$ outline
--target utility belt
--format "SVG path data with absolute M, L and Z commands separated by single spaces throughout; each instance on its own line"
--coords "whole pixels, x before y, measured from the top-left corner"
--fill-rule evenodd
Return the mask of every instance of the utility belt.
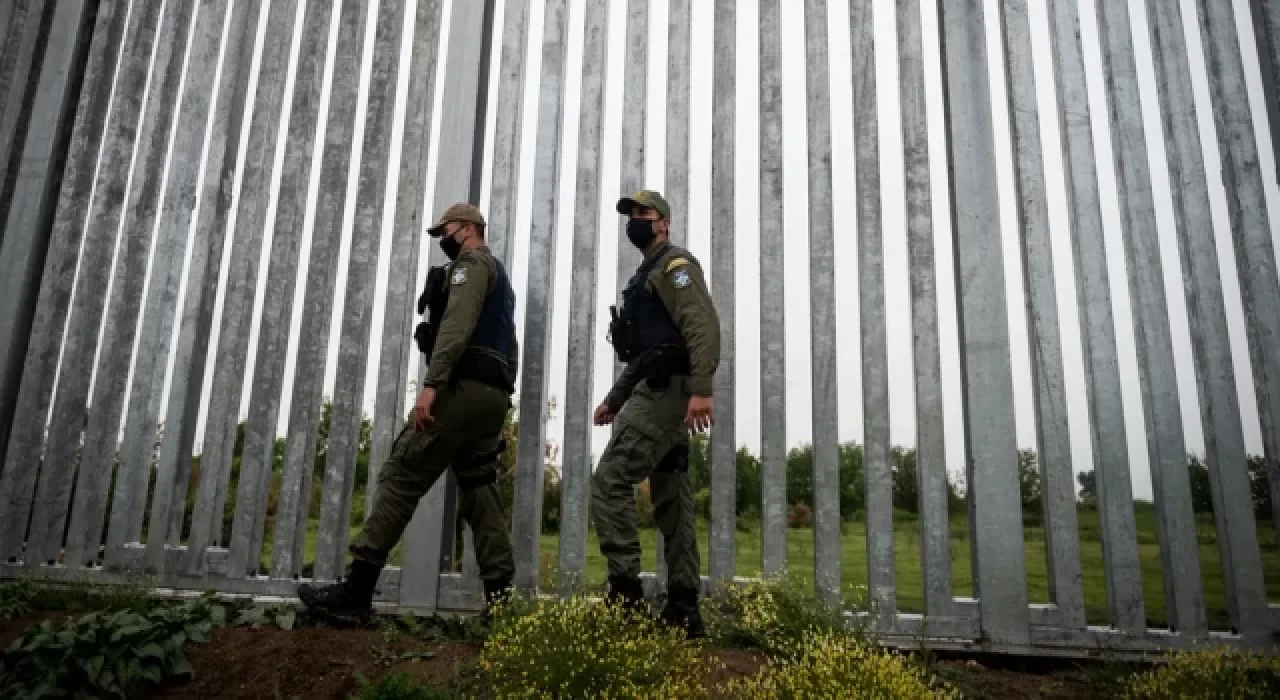
M 507 363 L 489 352 L 478 348 L 470 347 L 463 354 L 451 373 L 450 381 L 469 380 L 488 385 L 503 390 L 509 395 L 514 393 L 514 379 L 511 375 Z
M 674 347 L 660 347 L 646 351 L 637 359 L 639 375 L 655 390 L 664 390 L 668 387 L 673 376 L 688 375 L 691 371 L 688 353 L 682 349 Z

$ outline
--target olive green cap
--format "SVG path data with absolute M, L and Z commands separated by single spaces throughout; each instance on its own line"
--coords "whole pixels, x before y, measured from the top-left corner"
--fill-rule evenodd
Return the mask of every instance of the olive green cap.
M 445 226 L 451 222 L 458 222 L 473 223 L 483 226 L 487 225 L 485 219 L 479 208 L 472 204 L 465 202 L 458 202 L 448 207 L 432 226 L 428 230 L 428 234 L 433 237 L 437 237 L 441 235 Z
M 647 207 L 655 210 L 665 219 L 670 220 L 670 206 L 663 196 L 659 192 L 651 190 L 639 190 L 630 196 L 621 198 L 616 205 L 617 212 L 625 216 L 630 216 L 634 207 Z

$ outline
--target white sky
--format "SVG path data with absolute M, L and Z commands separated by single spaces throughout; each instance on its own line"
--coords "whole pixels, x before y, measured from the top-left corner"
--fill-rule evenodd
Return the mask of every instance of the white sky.
M 760 268 L 758 238 L 757 0 L 740 0 L 738 9 L 736 269 L 737 441 L 758 453 L 759 415 L 759 281 L 762 275 L 786 275 L 787 443 L 802 444 L 811 434 L 804 29 L 800 2 L 782 14 L 785 217 L 789 244 L 784 269 Z M 888 0 L 875 3 L 892 442 L 913 446 L 915 439 L 912 357 L 898 90 L 895 4 Z M 1030 2 L 1073 451 L 1076 471 L 1092 468 L 1045 3 Z M 1082 0 L 1080 24 L 1088 73 L 1135 495 L 1151 496 L 1094 5 L 1098 0 Z M 964 465 L 935 2 L 923 2 L 949 467 L 959 476 Z M 1142 0 L 1130 0 L 1188 450 L 1203 451 L 1180 271 Z M 560 404 L 548 424 L 547 439 L 561 442 L 573 228 L 584 0 L 570 0 L 550 394 Z M 617 218 L 611 205 L 618 195 L 625 1 L 610 2 L 609 62 L 606 81 L 595 397 L 606 393 L 613 365 L 601 320 L 614 302 Z M 1183 0 L 1247 446 L 1251 453 L 1262 452 L 1213 126 L 1193 1 Z M 710 268 L 710 146 L 714 3 L 694 0 L 688 247 Z M 1005 110 L 995 110 L 1018 445 L 1035 447 L 1033 409 L 1013 192 L 1013 165 Z M 856 223 L 852 207 L 836 207 L 837 294 L 840 440 L 861 440 Z M 854 171 L 848 0 L 829 0 L 834 200 L 837 204 L 853 199 Z M 512 275 L 523 314 L 537 96 L 541 75 L 542 2 L 531 2 L 521 174 Z M 667 0 L 651 0 L 645 186 L 662 189 L 665 171 Z M 1271 142 L 1261 118 L 1261 87 L 1247 3 L 1235 0 L 1270 212 L 1280 213 Z M 332 395 L 357 169 L 352 168 L 325 396 Z M 394 209 L 386 210 L 371 344 L 370 369 L 376 368 Z M 994 104 L 1005 105 L 997 0 L 986 0 Z M 377 3 L 370 0 L 356 133 L 362 133 Z M 279 174 L 274 176 L 250 350 L 250 378 Z M 280 422 L 286 427 L 303 284 L 298 284 Z M 319 162 L 312 169 L 309 215 L 305 224 L 302 257 L 307 259 L 318 191 Z M 409 75 L 401 70 L 392 152 L 398 154 Z M 320 112 L 326 115 L 333 67 L 336 26 L 333 27 Z M 387 205 L 394 204 L 398 159 L 393 155 L 390 165 Z M 434 138 L 438 138 L 444 60 L 437 83 Z M 365 413 L 372 415 L 376 370 L 368 376 Z M 504 1 L 499 0 L 494 57 L 500 52 Z M 437 164 L 429 170 L 424 201 L 431 202 Z M 596 429 L 593 438 L 597 455 L 607 439 L 607 429 Z M 406 32 L 402 66 L 408 66 L 411 27 Z M 495 103 L 491 99 L 488 130 L 491 150 Z M 260 54 L 266 24 L 259 28 L 254 60 Z M 295 31 L 291 61 L 296 62 L 300 31 Z M 356 138 L 353 163 L 359 163 L 362 139 Z M 416 12 L 416 0 L 407 0 L 407 18 Z M 284 155 L 284 139 L 277 149 L 277 167 Z M 452 0 L 444 0 L 446 28 Z M 172 382 L 172 361 L 163 384 Z

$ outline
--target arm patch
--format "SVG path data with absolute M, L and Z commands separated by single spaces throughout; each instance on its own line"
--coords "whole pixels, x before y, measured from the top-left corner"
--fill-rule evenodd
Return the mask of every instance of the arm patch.
M 664 272 L 669 273 L 678 268 L 689 263 L 687 259 L 683 257 L 676 257 L 668 263 Z

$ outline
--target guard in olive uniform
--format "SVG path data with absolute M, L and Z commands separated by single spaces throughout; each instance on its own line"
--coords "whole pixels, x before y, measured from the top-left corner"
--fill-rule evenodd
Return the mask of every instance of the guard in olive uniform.
M 609 338 L 626 369 L 595 413 L 596 425 L 615 424 L 613 434 L 593 478 L 591 509 L 602 553 L 608 561 L 609 600 L 635 608 L 643 603 L 634 486 L 649 478 L 657 523 L 665 538 L 665 559 L 668 569 L 668 601 L 661 618 L 695 638 L 705 634 L 698 608 L 699 568 L 693 496 L 688 476 L 689 433 L 711 427 L 713 379 L 719 360 L 719 320 L 698 262 L 688 251 L 668 243 L 670 207 L 658 192 L 640 191 L 617 202 L 618 213 L 629 217 L 626 236 L 644 255 L 644 260 L 624 290 L 622 312 L 615 310 Z
M 509 591 L 515 570 L 506 520 L 497 486 L 502 429 L 511 404 L 518 359 L 514 320 L 514 294 L 505 269 L 484 244 L 485 219 L 477 207 L 461 202 L 450 207 L 429 231 L 451 262 L 432 269 L 417 311 L 429 314 L 414 336 L 427 359 L 427 375 L 414 409 L 378 475 L 377 494 L 363 531 L 351 542 L 352 563 L 347 580 L 325 587 L 301 585 L 298 596 L 308 607 L 341 619 L 363 619 L 370 611 L 375 586 L 390 551 L 400 539 L 419 502 L 447 467 L 453 469 L 461 492 L 460 513 L 470 527 L 486 598 L 486 610 Z

